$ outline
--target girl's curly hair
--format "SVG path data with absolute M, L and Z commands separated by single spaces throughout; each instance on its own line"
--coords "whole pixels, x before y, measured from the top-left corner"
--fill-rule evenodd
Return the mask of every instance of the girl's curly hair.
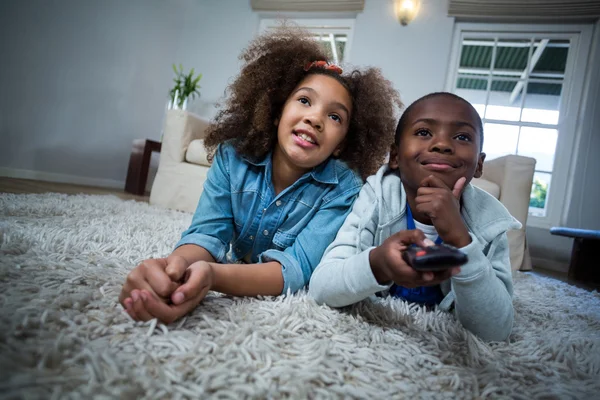
M 312 68 L 308 71 L 303 70 L 306 64 L 316 60 L 330 61 L 326 53 L 308 32 L 296 27 L 285 25 L 270 33 L 260 36 L 253 40 L 240 56 L 244 62 L 240 74 L 228 88 L 225 108 L 219 111 L 208 129 L 205 144 L 211 160 L 219 143 L 230 140 L 238 153 L 253 159 L 261 158 L 274 148 L 277 140 L 277 128 L 274 121 L 281 115 L 285 102 L 296 86 L 309 74 L 325 74 L 338 80 L 349 92 L 353 105 L 345 146 L 338 158 L 344 161 L 364 178 L 374 173 L 384 162 L 390 144 L 394 142 L 397 109 L 403 107 L 398 94 L 389 81 L 384 78 L 379 69 L 354 70 L 347 74 L 339 75 L 335 72 L 320 68 Z

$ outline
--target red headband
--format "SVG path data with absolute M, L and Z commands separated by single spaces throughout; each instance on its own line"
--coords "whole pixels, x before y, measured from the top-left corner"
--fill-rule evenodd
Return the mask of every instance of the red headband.
M 343 71 L 342 68 L 335 64 L 329 63 L 325 61 L 314 61 L 312 62 L 308 62 L 305 66 L 303 70 L 308 71 L 313 68 L 321 68 L 327 70 L 332 71 L 338 74 L 339 75 L 341 75 Z

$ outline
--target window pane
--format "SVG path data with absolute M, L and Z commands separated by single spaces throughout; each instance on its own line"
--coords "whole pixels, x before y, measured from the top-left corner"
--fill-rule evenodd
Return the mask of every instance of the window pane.
M 527 122 L 533 122 L 558 125 L 562 84 L 549 82 L 532 82 L 528 83 L 526 96 L 521 120 Z
M 569 40 L 550 40 L 541 55 L 538 61 L 532 71 L 532 77 L 539 76 L 543 77 L 549 73 L 564 75 L 570 44 Z
M 529 210 L 530 214 L 543 217 L 546 213 L 546 208 L 548 195 L 550 188 L 551 174 L 547 173 L 536 172 L 534 175 L 530 200 Z
M 509 121 L 519 121 L 520 115 L 520 108 L 521 104 L 520 95 L 513 98 L 511 96 L 514 90 L 524 84 L 522 81 L 512 80 L 493 80 L 491 84 L 491 90 L 486 111 L 485 118 L 488 119 L 504 120 Z
M 347 34 L 332 34 L 324 32 L 322 33 L 315 33 L 313 38 L 318 41 L 323 49 L 327 54 L 328 57 L 336 63 L 341 63 L 344 59 L 344 52 L 347 41 Z
M 459 77 L 458 76 L 454 93 L 470 102 L 478 112 L 481 118 L 484 118 L 485 112 L 485 108 L 487 83 L 487 79 Z
M 517 77 L 521 77 L 522 72 L 526 69 L 530 45 L 531 47 L 531 40 L 527 39 L 500 39 L 498 43 L 495 60 L 494 67 L 495 72 L 504 75 L 512 75 L 517 74 Z
M 499 124 L 486 123 L 484 126 L 484 143 L 483 150 L 486 154 L 486 160 L 490 160 L 502 156 L 509 154 L 514 154 L 517 148 L 519 133 L 519 127 Z
M 536 170 L 548 171 L 552 171 L 558 133 L 556 129 L 537 128 L 527 127 L 522 127 L 521 130 L 517 154 L 532 157 L 536 159 Z
M 459 68 L 478 69 L 489 70 L 491 66 L 492 53 L 494 41 L 491 39 L 465 39 L 463 43 Z
M 340 61 L 344 60 L 344 55 L 345 49 L 347 42 L 347 35 L 345 34 L 335 34 L 334 36 L 335 40 L 335 44 L 337 49 L 338 54 L 338 58 Z

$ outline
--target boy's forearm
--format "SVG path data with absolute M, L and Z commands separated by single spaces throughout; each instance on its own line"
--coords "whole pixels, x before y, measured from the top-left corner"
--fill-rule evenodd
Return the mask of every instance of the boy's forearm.
M 172 255 L 180 256 L 187 260 L 189 264 L 199 261 L 215 262 L 214 257 L 204 248 L 200 246 L 193 244 L 186 244 L 181 246 L 180 246 L 172 252 Z
M 282 294 L 284 283 L 281 263 L 273 261 L 271 262 L 256 264 L 223 264 L 211 263 L 214 275 L 214 282 L 212 290 L 227 294 L 237 296 L 278 295 Z

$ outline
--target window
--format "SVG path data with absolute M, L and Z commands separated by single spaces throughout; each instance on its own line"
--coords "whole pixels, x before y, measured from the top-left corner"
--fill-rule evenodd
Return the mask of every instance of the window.
M 349 61 L 350 47 L 354 26 L 354 19 L 296 19 L 291 21 L 314 34 L 314 39 L 319 42 L 332 60 L 337 64 L 342 64 Z M 266 30 L 276 28 L 281 22 L 276 19 L 261 19 L 260 30 L 262 32 Z
M 536 158 L 536 167 L 530 200 L 530 219 L 533 225 L 548 226 L 559 223 L 562 217 L 561 211 L 567 199 L 569 170 L 571 169 L 572 151 L 575 142 L 577 118 L 590 40 L 590 28 L 585 26 L 567 27 L 514 26 L 487 24 L 457 24 L 450 71 L 447 84 L 448 89 L 471 102 L 483 120 L 485 137 L 483 150 L 487 155 L 487 160 L 510 154 L 516 154 Z

